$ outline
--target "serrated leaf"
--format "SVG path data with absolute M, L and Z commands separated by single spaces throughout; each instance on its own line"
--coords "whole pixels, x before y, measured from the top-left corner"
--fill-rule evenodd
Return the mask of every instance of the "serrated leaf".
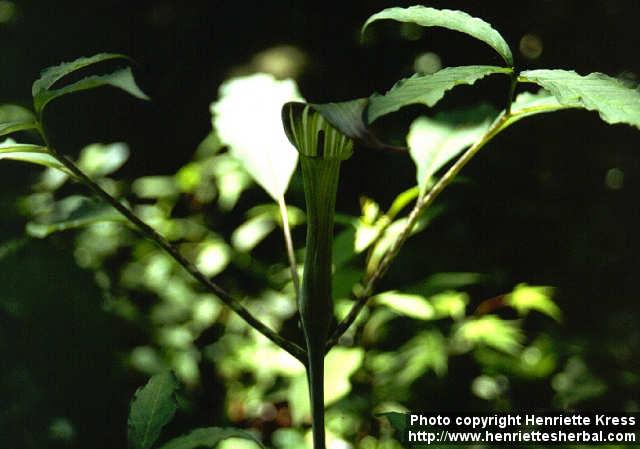
M 363 33 L 371 23 L 380 20 L 388 19 L 400 22 L 411 23 L 426 27 L 441 27 L 464 33 L 484 42 L 493 48 L 504 60 L 509 66 L 513 66 L 513 58 L 511 50 L 504 39 L 490 24 L 483 20 L 472 16 L 462 11 L 445 9 L 441 10 L 418 5 L 406 8 L 396 7 L 386 9 L 369 17 L 361 29 Z
M 130 449 L 149 449 L 155 442 L 159 436 L 162 429 L 173 417 L 177 407 L 174 395 L 179 385 L 174 375 L 170 371 L 152 376 L 145 386 L 137 390 L 132 401 L 128 421 L 128 440 Z
M 411 125 L 407 140 L 411 156 L 417 168 L 416 174 L 419 187 L 422 192 L 426 190 L 432 180 L 433 175 L 465 149 L 473 144 L 481 138 L 489 128 L 497 113 L 491 106 L 483 105 L 478 107 L 457 112 L 437 115 L 433 118 L 419 117 Z
M 561 311 L 551 298 L 554 290 L 550 287 L 540 286 L 530 286 L 526 284 L 519 284 L 512 293 L 507 296 L 506 300 L 506 304 L 516 309 L 520 315 L 525 315 L 533 310 L 538 311 L 549 316 L 557 321 L 561 321 Z
M 137 86 L 130 67 L 126 67 L 105 75 L 95 75 L 84 78 L 76 82 L 57 89 L 47 90 L 42 91 L 34 97 L 34 107 L 37 113 L 41 114 L 45 106 L 51 101 L 64 95 L 105 86 L 110 86 L 118 88 L 126 92 L 139 99 L 147 100 L 150 98 Z
M 36 221 L 28 222 L 26 229 L 27 233 L 32 236 L 38 238 L 43 238 L 53 233 L 77 228 L 100 222 L 118 222 L 127 223 L 126 219 L 110 205 L 100 201 L 80 196 L 70 196 L 55 203 L 54 208 L 45 215 L 38 217 Z
M 35 129 L 37 125 L 36 119 L 32 112 L 25 108 L 17 105 L 8 104 L 0 105 L 0 136 L 2 136 L 16 132 L 26 130 Z
M 247 432 L 239 429 L 214 427 L 196 429 L 182 436 L 171 440 L 159 448 L 162 449 L 188 449 L 211 448 L 215 448 L 219 442 L 229 438 L 242 438 L 256 443 L 261 447 L 265 448 L 257 439 Z
M 59 80 L 65 76 L 83 68 L 105 61 L 115 59 L 130 59 L 126 56 L 121 54 L 107 53 L 100 53 L 89 57 L 82 57 L 70 62 L 64 62 L 56 66 L 49 67 L 43 70 L 39 79 L 34 82 L 32 86 L 32 96 L 35 98 L 45 91 L 49 89 Z
M 60 170 L 66 172 L 66 168 L 56 159 L 48 153 L 45 147 L 29 144 L 23 144 L 17 143 L 11 139 L 8 139 L 1 143 L 0 144 L 0 160 L 5 159 L 26 162 Z
M 298 153 L 288 140 L 282 127 L 281 116 L 282 106 L 289 101 L 302 100 L 296 84 L 293 80 L 280 81 L 267 74 L 254 75 L 230 79 L 221 85 L 219 91 L 219 100 L 210 105 L 214 126 L 221 141 L 230 148 L 232 156 L 239 160 L 250 175 L 273 199 L 281 198 L 287 189 L 292 175 L 296 168 Z
M 435 318 L 435 309 L 427 299 L 419 295 L 407 294 L 395 291 L 388 291 L 377 295 L 372 298 L 376 303 L 387 307 L 399 314 L 422 320 L 429 320 Z
M 569 108 L 582 108 L 592 111 L 597 111 L 602 119 L 609 124 L 625 123 L 640 129 L 640 87 L 633 88 L 629 87 L 619 80 L 600 73 L 594 73 L 584 76 L 580 75 L 574 71 L 560 70 L 532 70 L 522 72 L 517 81 L 536 83 L 551 93 L 560 105 Z
M 367 123 L 372 123 L 380 117 L 412 104 L 423 104 L 431 108 L 439 102 L 447 91 L 459 85 L 471 85 L 483 77 L 493 74 L 510 74 L 513 69 L 494 66 L 462 66 L 443 69 L 433 74 L 425 75 L 418 74 L 398 82 L 385 95 L 375 94 L 370 97 L 367 112 Z

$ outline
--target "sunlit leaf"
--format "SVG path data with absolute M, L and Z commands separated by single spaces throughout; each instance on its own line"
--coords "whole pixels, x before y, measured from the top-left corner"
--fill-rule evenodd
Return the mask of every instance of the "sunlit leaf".
M 73 83 L 57 89 L 45 90 L 34 97 L 34 108 L 39 115 L 46 105 L 53 100 L 67 94 L 78 92 L 104 86 L 110 86 L 118 88 L 137 98 L 145 100 L 149 99 L 136 84 L 131 68 L 127 67 L 105 75 L 95 75 L 87 77 Z
M 48 153 L 45 147 L 29 144 L 21 144 L 17 143 L 11 139 L 8 139 L 1 143 L 0 144 L 0 160 L 5 159 L 27 162 L 64 171 L 67 169 L 56 159 Z
M 259 445 L 260 447 L 264 447 L 257 439 L 247 432 L 239 429 L 214 427 L 196 429 L 180 437 L 171 440 L 159 448 L 162 449 L 191 449 L 214 448 L 223 440 L 231 438 L 240 438 L 252 441 Z
M 77 228 L 100 222 L 116 222 L 127 223 L 126 219 L 110 205 L 103 202 L 80 196 L 71 196 L 55 203 L 54 208 L 46 214 L 38 217 L 36 221 L 29 222 L 26 229 L 28 234 L 34 237 L 43 238 L 53 233 Z
M 550 287 L 540 286 L 530 286 L 526 284 L 519 284 L 507 297 L 505 302 L 517 310 L 520 315 L 525 315 L 534 310 L 545 314 L 558 321 L 561 319 L 561 311 L 551 298 L 554 290 Z
M 429 320 L 434 318 L 435 314 L 435 310 L 429 301 L 422 296 L 402 293 L 395 291 L 389 291 L 377 295 L 372 298 L 377 304 L 383 305 L 391 309 L 397 313 L 413 318 L 424 320 Z
M 640 129 L 640 87 L 633 88 L 629 87 L 619 80 L 600 73 L 594 73 L 584 76 L 580 75 L 573 71 L 561 70 L 532 70 L 522 72 L 518 78 L 519 82 L 531 82 L 539 85 L 551 93 L 562 106 L 569 107 L 576 107 L 598 112 L 602 120 L 610 124 L 625 123 Z
M 105 144 L 95 143 L 87 146 L 81 151 L 77 163 L 81 169 L 91 177 L 102 177 L 112 173 L 119 169 L 125 163 L 129 156 L 129 149 L 126 143 L 116 142 L 117 143 Z
M 21 131 L 35 129 L 37 128 L 36 118 L 32 112 L 25 108 L 17 105 L 9 104 L 2 104 L 0 107 L 0 137 L 6 135 L 16 132 Z
M 517 96 L 511 106 L 511 112 L 512 116 L 509 119 L 512 123 L 526 117 L 537 114 L 551 112 L 563 109 L 572 108 L 578 106 L 566 105 L 559 103 L 555 96 L 543 89 L 540 89 L 537 93 L 523 92 L 518 95 Z
M 435 310 L 437 318 L 449 317 L 458 320 L 464 318 L 466 307 L 469 301 L 468 295 L 462 292 L 448 291 L 437 294 L 434 296 L 429 298 L 429 300 Z
M 434 174 L 466 148 L 478 141 L 488 130 L 497 113 L 491 106 L 483 105 L 478 107 L 461 111 L 455 113 L 439 114 L 433 118 L 419 117 L 411 125 L 407 140 L 411 156 L 417 168 L 417 181 L 421 191 L 425 191 L 430 184 Z
M 479 318 L 472 318 L 460 324 L 456 329 L 454 337 L 455 339 L 472 346 L 477 345 L 485 345 L 512 354 L 519 350 L 524 339 L 521 329 L 518 327 L 517 322 L 504 320 L 492 315 L 487 315 Z
M 437 330 L 420 332 L 399 349 L 399 353 L 403 360 L 402 366 L 396 372 L 398 384 L 410 384 L 424 374 L 427 370 L 431 370 L 438 376 L 444 376 L 447 371 L 447 363 L 448 359 L 447 350 L 447 342 L 441 333 Z
M 494 66 L 462 66 L 446 68 L 429 75 L 418 74 L 398 82 L 384 95 L 376 94 L 370 97 L 370 102 L 367 111 L 367 122 L 371 123 L 380 117 L 396 111 L 405 106 L 413 104 L 423 104 L 431 108 L 439 102 L 447 91 L 459 85 L 471 85 L 480 79 L 491 74 L 510 74 L 512 69 Z
M 464 33 L 484 42 L 493 48 L 504 60 L 509 66 L 513 66 L 513 58 L 511 50 L 502 36 L 488 23 L 481 19 L 473 17 L 462 11 L 445 9 L 441 10 L 418 5 L 407 8 L 394 7 L 386 9 L 369 17 L 362 28 L 363 33 L 371 23 L 380 20 L 389 19 L 401 22 L 412 23 L 426 27 L 441 27 Z
M 104 61 L 116 59 L 128 59 L 125 55 L 109 53 L 101 53 L 88 57 L 82 57 L 70 62 L 65 62 L 55 66 L 49 67 L 43 70 L 39 79 L 34 82 L 32 88 L 32 95 L 34 98 L 53 86 L 53 84 L 65 76 L 83 68 Z
M 233 247 L 239 251 L 246 252 L 250 251 L 256 246 L 270 233 L 277 227 L 273 219 L 267 215 L 263 214 L 250 218 L 234 230 L 231 239 Z
M 253 179 L 274 199 L 282 198 L 297 164 L 298 153 L 288 140 L 283 129 L 281 119 L 281 108 L 287 101 L 302 100 L 294 80 L 277 81 L 273 76 L 265 74 L 256 74 L 249 76 L 231 79 L 222 84 L 219 91 L 219 100 L 211 104 L 214 126 L 222 142 L 228 145 L 233 155 L 240 160 Z
M 174 416 L 177 406 L 174 395 L 179 385 L 173 374 L 169 372 L 153 375 L 144 387 L 137 390 L 132 401 L 128 421 L 128 440 L 130 449 L 150 449 L 159 436 L 162 429 Z

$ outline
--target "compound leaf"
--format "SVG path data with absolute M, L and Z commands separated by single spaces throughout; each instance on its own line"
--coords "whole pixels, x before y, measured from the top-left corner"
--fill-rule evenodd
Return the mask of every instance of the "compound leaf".
M 509 66 L 513 66 L 513 58 L 511 50 L 502 36 L 488 23 L 481 19 L 472 16 L 462 11 L 445 9 L 441 10 L 418 5 L 406 8 L 396 7 L 386 9 L 369 17 L 362 28 L 363 33 L 369 25 L 378 20 L 391 19 L 399 22 L 412 23 L 426 27 L 441 27 L 464 33 L 484 42 L 493 48 L 504 60 Z
M 412 104 L 424 104 L 428 107 L 432 107 L 439 102 L 447 91 L 458 85 L 472 85 L 478 80 L 488 75 L 497 73 L 510 74 L 513 69 L 494 66 L 462 66 L 443 69 L 433 74 L 425 75 L 418 74 L 398 82 L 385 95 L 375 94 L 370 97 L 367 113 L 367 122 L 371 123 L 380 117 L 396 111 L 405 106 Z
M 532 70 L 522 72 L 518 78 L 520 82 L 536 83 L 551 93 L 560 106 L 567 108 L 582 108 L 592 111 L 597 111 L 602 119 L 609 124 L 625 123 L 640 129 L 640 89 L 629 87 L 619 80 L 600 73 L 594 73 L 584 76 L 580 75 L 574 71 L 558 70 Z
M 263 447 L 261 443 L 249 433 L 239 429 L 229 428 L 209 427 L 196 429 L 182 436 L 171 440 L 159 448 L 162 449 L 185 449 L 214 448 L 220 442 L 229 438 L 243 438 L 254 442 Z
M 178 387 L 178 383 L 171 371 L 152 376 L 145 386 L 137 390 L 132 401 L 128 422 L 128 440 L 130 449 L 149 449 L 158 438 L 162 429 L 173 417 L 177 407 L 174 395 Z
M 5 159 L 27 162 L 64 171 L 66 172 L 66 170 L 62 164 L 47 152 L 46 148 L 38 145 L 15 143 L 12 139 L 8 139 L 1 143 L 0 144 L 0 160 Z

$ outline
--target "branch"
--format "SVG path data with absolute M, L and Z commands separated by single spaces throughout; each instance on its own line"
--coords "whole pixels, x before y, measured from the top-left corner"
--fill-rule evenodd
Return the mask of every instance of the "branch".
M 406 225 L 373 272 L 359 284 L 361 288 L 351 296 L 355 303 L 345 318 L 339 322 L 329 338 L 326 349 L 329 350 L 337 343 L 339 339 L 353 323 L 372 295 L 377 282 L 384 276 L 397 255 L 410 235 L 419 217 L 435 200 L 476 153 L 494 137 L 509 125 L 511 116 L 503 112 L 494 122 L 482 138 L 468 149 L 449 169 L 426 194 L 419 196 L 408 218 Z
M 69 158 L 63 155 L 49 145 L 44 132 L 40 127 L 40 132 L 47 145 L 48 151 L 80 181 L 93 191 L 96 195 L 108 203 L 138 228 L 143 235 L 154 242 L 184 268 L 189 274 L 210 291 L 219 297 L 225 304 L 242 318 L 251 326 L 281 348 L 288 352 L 304 364 L 306 364 L 306 352 L 299 346 L 293 342 L 281 336 L 256 318 L 240 302 L 198 270 L 196 266 L 182 255 L 180 251 L 155 230 L 140 219 L 127 207 L 113 197 L 92 180 Z

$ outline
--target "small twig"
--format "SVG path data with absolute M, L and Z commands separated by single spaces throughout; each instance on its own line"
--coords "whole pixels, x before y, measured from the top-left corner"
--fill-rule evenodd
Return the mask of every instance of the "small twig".
M 225 304 L 242 318 L 251 326 L 269 339 L 281 348 L 288 352 L 301 362 L 306 364 L 306 353 L 302 348 L 293 342 L 286 339 L 278 334 L 256 318 L 236 299 L 206 276 L 175 247 L 155 230 L 140 219 L 127 207 L 114 198 L 88 176 L 69 158 L 63 155 L 49 145 L 45 134 L 41 128 L 40 133 L 51 155 L 67 168 L 77 179 L 91 189 L 95 194 L 113 207 L 138 228 L 143 235 L 153 241 L 176 261 L 200 283 L 220 298 Z
M 428 208 L 455 177 L 480 149 L 508 125 L 510 115 L 502 112 L 482 138 L 468 149 L 463 154 L 436 183 L 429 191 L 418 197 L 413 208 L 408 217 L 407 222 L 396 240 L 386 253 L 372 274 L 364 278 L 358 291 L 351 295 L 355 303 L 345 318 L 338 323 L 327 343 L 327 351 L 337 343 L 339 339 L 354 322 L 373 293 L 376 283 L 385 275 L 391 264 L 409 237 L 420 215 Z
M 294 290 L 295 292 L 296 304 L 299 304 L 300 292 L 300 282 L 298 272 L 298 268 L 291 233 L 286 204 L 283 197 L 279 197 L 277 202 L 278 203 L 283 225 L 283 231 L 285 242 L 290 268 Z

